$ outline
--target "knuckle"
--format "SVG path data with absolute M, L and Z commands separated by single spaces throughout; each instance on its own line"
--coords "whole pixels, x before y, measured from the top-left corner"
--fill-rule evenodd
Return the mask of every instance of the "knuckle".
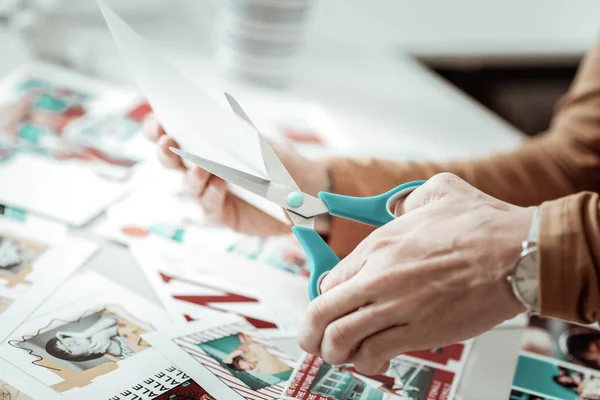
M 306 352 L 311 353 L 311 348 L 310 335 L 305 334 L 303 330 L 298 333 L 297 342 L 298 344 L 301 349 Z
M 380 372 L 380 368 L 381 362 L 377 360 L 369 359 L 370 360 L 364 359 L 357 359 L 354 363 L 356 370 L 360 373 L 367 376 L 378 374 Z
M 320 327 L 324 320 L 324 316 L 321 304 L 317 299 L 312 301 L 309 305 L 307 312 L 307 323 L 312 327 Z
M 359 351 L 360 356 L 369 359 L 374 359 L 379 357 L 385 347 L 379 342 L 381 341 L 374 337 L 366 340 L 361 344 Z
M 347 336 L 344 328 L 342 328 L 340 323 L 334 322 L 327 327 L 325 331 L 325 339 L 332 348 L 337 349 L 344 346 L 347 340 Z
M 456 182 L 460 181 L 460 178 L 454 174 L 446 172 L 444 172 L 435 175 L 428 180 L 428 183 L 433 186 L 444 186 L 450 184 L 456 183 Z
M 348 337 L 345 332 L 344 328 L 342 328 L 339 324 L 334 323 L 329 325 L 325 332 L 321 352 L 322 350 L 322 358 L 327 362 L 334 365 L 345 363 L 348 357 L 347 345 L 348 341 Z

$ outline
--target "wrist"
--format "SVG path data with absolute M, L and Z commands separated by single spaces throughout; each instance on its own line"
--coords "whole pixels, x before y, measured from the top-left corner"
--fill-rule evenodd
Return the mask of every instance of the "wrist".
M 539 211 L 537 207 L 531 207 L 523 209 L 522 222 L 527 224 L 527 229 L 524 233 L 522 224 L 516 239 L 520 239 L 521 245 L 519 249 L 519 254 L 514 258 L 511 269 L 507 277 L 508 282 L 514 298 L 520 305 L 523 311 L 527 311 L 533 314 L 539 313 L 539 268 L 537 260 L 539 221 Z

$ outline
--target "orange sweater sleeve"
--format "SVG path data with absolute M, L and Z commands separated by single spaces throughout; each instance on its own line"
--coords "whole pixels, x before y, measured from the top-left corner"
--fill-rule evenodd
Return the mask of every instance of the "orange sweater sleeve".
M 511 203 L 525 206 L 543 204 L 541 211 L 540 250 L 542 311 L 546 315 L 584 322 L 596 321 L 600 302 L 598 274 L 600 270 L 600 235 L 598 195 L 590 192 L 600 192 L 600 41 L 583 60 L 570 90 L 558 104 L 549 130 L 527 142 L 517 150 L 483 159 L 441 163 L 338 158 L 330 160 L 333 188 L 336 193 L 358 196 L 368 196 L 381 193 L 403 182 L 419 179 L 427 179 L 440 172 L 452 172 L 492 196 Z M 342 256 L 348 255 L 374 228 L 338 218 L 332 218 L 329 240 L 333 249 Z

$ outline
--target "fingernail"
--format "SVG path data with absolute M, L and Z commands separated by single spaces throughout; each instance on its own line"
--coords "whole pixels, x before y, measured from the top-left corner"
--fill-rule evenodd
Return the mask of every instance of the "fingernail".
M 318 286 L 319 294 L 321 294 L 329 290 L 329 286 L 327 282 L 329 281 L 327 278 L 329 274 L 328 272 L 324 272 L 319 279 Z

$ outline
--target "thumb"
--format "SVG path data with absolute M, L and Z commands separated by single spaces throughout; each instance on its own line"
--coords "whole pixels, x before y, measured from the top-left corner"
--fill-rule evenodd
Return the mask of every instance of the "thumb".
M 356 250 L 337 264 L 322 280 L 320 284 L 320 292 L 322 294 L 347 281 L 357 274 L 361 269 L 364 264 L 361 257 L 357 257 Z
M 395 205 L 394 212 L 394 216 L 400 216 L 406 213 L 417 209 L 435 201 L 439 200 L 452 191 L 456 190 L 456 186 L 461 186 L 465 183 L 462 179 L 451 173 L 441 173 L 432 177 L 422 185 L 418 187 L 406 197 L 402 199 Z

